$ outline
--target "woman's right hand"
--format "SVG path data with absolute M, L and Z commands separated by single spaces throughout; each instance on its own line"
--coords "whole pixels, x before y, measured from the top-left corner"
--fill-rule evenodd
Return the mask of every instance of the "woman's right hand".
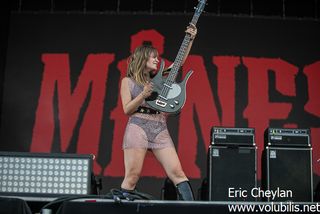
M 142 95 L 144 99 L 150 96 L 153 91 L 153 83 L 151 82 L 147 82 L 149 83 L 145 84 L 142 92 Z

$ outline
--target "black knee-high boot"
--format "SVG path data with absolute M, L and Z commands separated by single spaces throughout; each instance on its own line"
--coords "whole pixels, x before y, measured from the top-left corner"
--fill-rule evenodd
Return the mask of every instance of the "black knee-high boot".
M 194 199 L 193 192 L 190 184 L 189 181 L 184 181 L 182 182 L 177 184 L 176 187 L 178 195 L 178 200 L 191 201 L 195 200 Z

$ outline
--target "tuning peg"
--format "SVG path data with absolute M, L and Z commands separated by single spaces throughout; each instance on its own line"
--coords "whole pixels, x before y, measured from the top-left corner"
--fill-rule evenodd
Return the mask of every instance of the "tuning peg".
M 196 7 L 193 8 L 196 10 L 198 10 L 198 8 Z M 201 12 L 206 12 L 204 10 Z
M 205 9 L 204 11 L 203 9 L 202 13 L 206 13 Z M 195 7 L 193 8 L 196 10 L 199 8 Z
M 208 5 L 208 2 L 205 2 L 205 5 Z M 199 3 L 201 0 L 198 0 Z

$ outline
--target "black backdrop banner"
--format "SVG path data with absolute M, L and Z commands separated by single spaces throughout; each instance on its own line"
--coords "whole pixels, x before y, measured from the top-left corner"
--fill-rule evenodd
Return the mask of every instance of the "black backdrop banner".
M 192 17 L 188 15 L 119 15 L 97 14 L 22 14 L 11 14 L 11 20 L 3 92 L 0 150 L 5 151 L 88 153 L 95 155 L 94 173 L 105 180 L 105 190 L 120 183 L 124 174 L 121 144 L 127 116 L 123 114 L 119 93 L 120 80 L 125 76 L 128 56 L 135 47 L 146 42 L 158 48 L 160 56 L 168 64 L 174 60 L 184 36 L 184 32 Z M 210 130 L 212 126 L 243 127 L 255 128 L 258 151 L 258 179 L 261 179 L 261 153 L 263 149 L 263 132 L 268 127 L 310 128 L 313 148 L 313 167 L 315 175 L 320 175 L 320 167 L 316 160 L 320 158 L 320 26 L 319 22 L 295 20 L 205 16 L 199 18 L 198 27 L 198 34 L 190 54 L 178 78 L 183 78 L 190 69 L 195 70 L 187 84 L 187 100 L 180 115 L 169 117 L 168 126 L 187 176 L 197 185 L 206 177 L 206 155 L 210 141 Z M 153 156 L 148 153 L 142 174 L 142 189 L 157 195 L 165 176 L 164 172 Z

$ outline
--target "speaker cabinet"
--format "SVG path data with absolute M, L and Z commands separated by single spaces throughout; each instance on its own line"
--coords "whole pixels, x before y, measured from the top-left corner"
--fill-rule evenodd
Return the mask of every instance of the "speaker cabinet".
M 209 157 L 208 164 L 208 201 L 255 201 L 256 199 L 252 197 L 250 193 L 253 188 L 257 187 L 256 170 L 256 159 L 257 147 L 234 147 L 220 146 L 210 145 L 208 153 Z
M 314 194 L 314 201 L 316 202 L 320 202 L 320 180 L 316 187 Z
M 263 157 L 262 185 L 265 192 L 269 191 L 274 193 L 274 196 L 268 196 L 264 197 L 264 200 L 269 201 L 283 201 L 306 202 L 313 202 L 313 188 L 312 165 L 312 148 L 300 148 L 270 147 L 266 147 L 263 153 Z

